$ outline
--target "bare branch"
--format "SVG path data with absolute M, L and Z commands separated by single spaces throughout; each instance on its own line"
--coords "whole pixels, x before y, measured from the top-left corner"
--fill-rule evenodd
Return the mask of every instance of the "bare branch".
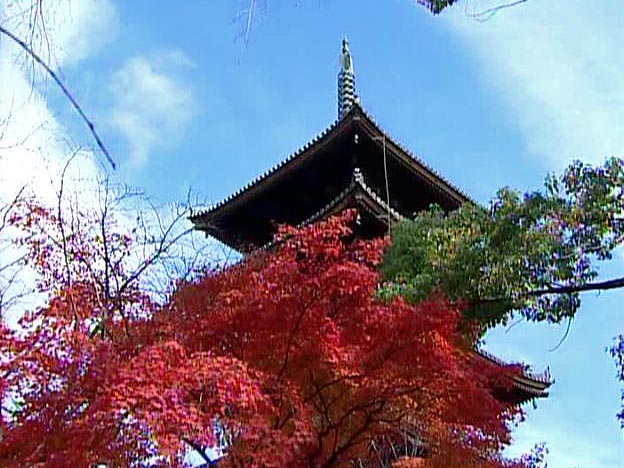
M 468 8 L 466 6 L 466 15 L 478 21 L 483 22 L 487 21 L 499 12 L 504 9 L 510 8 L 527 2 L 529 0 L 514 0 L 506 3 L 500 4 L 496 6 L 482 10 L 474 12 L 468 11 Z
M 73 107 L 87 126 L 97 145 L 114 170 L 116 165 L 109 152 L 95 129 L 95 125 L 89 118 L 66 86 L 58 76 L 38 54 L 24 41 L 15 35 L 0 24 L 0 33 L 6 36 L 19 46 L 37 63 L 44 69 L 57 85 L 70 102 Z
M 566 329 L 563 336 L 562 337 L 558 343 L 552 348 L 547 351 L 552 352 L 556 350 L 561 346 L 568 336 L 571 329 L 572 322 L 572 318 L 568 318 L 567 323 Z

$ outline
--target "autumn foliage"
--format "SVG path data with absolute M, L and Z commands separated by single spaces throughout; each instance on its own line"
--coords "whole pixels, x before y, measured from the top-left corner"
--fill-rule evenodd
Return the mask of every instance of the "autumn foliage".
M 2 406 L 0 465 L 4 467 L 120 467 L 185 466 L 192 451 L 208 460 L 208 447 L 222 454 L 218 467 L 434 467 L 504 467 L 529 465 L 532 460 L 504 461 L 500 450 L 510 442 L 510 429 L 522 416 L 519 409 L 507 407 L 492 396 L 492 386 L 505 385 L 512 370 L 471 358 L 471 346 L 457 331 L 462 312 L 439 296 L 413 306 L 399 298 L 384 301 L 376 293 L 380 278 L 376 268 L 382 256 L 384 241 L 354 241 L 349 226 L 356 219 L 352 211 L 301 230 L 282 228 L 273 251 L 260 253 L 225 269 L 206 272 L 194 281 L 179 284 L 167 304 L 156 305 L 141 291 L 140 282 L 131 283 L 122 291 L 105 291 L 94 260 L 92 270 L 74 270 L 70 281 L 64 280 L 67 264 L 57 255 L 68 243 L 45 240 L 37 226 L 56 223 L 52 212 L 27 213 L 13 220 L 25 233 L 24 241 L 32 251 L 30 259 L 43 276 L 48 298 L 46 305 L 24 316 L 19 330 L 1 329 Z M 89 257 L 102 245 L 73 239 L 77 255 Z M 107 239 L 111 251 L 126 249 L 129 239 L 121 235 Z

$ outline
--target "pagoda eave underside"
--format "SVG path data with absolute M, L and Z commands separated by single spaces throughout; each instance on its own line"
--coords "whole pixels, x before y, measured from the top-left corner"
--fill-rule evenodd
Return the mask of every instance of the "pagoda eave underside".
M 295 226 L 302 227 L 341 212 L 347 209 L 356 209 L 360 215 L 355 227 L 359 232 L 360 237 L 371 238 L 385 234 L 390 224 L 400 220 L 402 216 L 388 205 L 379 195 L 360 178 L 352 180 L 350 184 L 333 199 L 319 210 L 300 222 Z M 248 252 L 256 246 L 246 244 L 244 240 L 231 234 L 231 230 L 223 230 L 215 223 L 208 223 L 196 226 L 223 243 L 241 252 Z M 270 240 L 262 246 L 269 244 Z

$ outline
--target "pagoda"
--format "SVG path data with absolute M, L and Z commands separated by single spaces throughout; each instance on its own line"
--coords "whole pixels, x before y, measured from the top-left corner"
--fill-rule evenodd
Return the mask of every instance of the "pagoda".
M 472 203 L 469 197 L 388 135 L 363 108 L 356 92 L 354 66 L 347 39 L 342 41 L 341 64 L 338 76 L 338 118 L 324 131 L 296 152 L 249 183 L 232 195 L 208 209 L 191 217 L 194 227 L 244 254 L 270 244 L 277 225 L 304 226 L 350 208 L 357 208 L 359 215 L 355 233 L 360 237 L 371 238 L 387 234 L 393 223 L 411 217 L 435 204 L 447 211 L 455 210 L 465 203 Z M 548 375 L 539 376 L 525 373 L 515 377 L 510 388 L 496 390 L 499 399 L 515 404 L 546 396 L 551 383 Z M 474 357 L 504 364 L 494 357 L 480 351 Z

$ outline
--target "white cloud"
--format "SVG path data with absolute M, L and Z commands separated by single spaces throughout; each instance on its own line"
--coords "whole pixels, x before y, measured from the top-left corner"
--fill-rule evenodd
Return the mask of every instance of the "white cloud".
M 180 139 L 195 110 L 193 94 L 188 84 L 181 77 L 179 72 L 192 66 L 192 62 L 180 52 L 170 51 L 152 57 L 138 56 L 127 61 L 122 68 L 115 73 L 110 88 L 114 102 L 110 117 L 111 125 L 127 140 L 130 153 L 130 164 L 136 167 L 146 163 L 153 152 L 160 147 L 169 147 Z
M 44 200 L 51 201 L 55 195 L 63 168 L 68 158 L 76 150 L 62 126 L 56 121 L 43 96 L 32 88 L 28 77 L 19 69 L 6 62 L 0 47 L 0 80 L 4 84 L 0 89 L 0 200 L 4 200 L 14 195 L 21 187 L 25 186 Z M 89 151 L 80 151 L 79 156 L 71 166 L 72 173 L 70 179 L 83 179 L 89 175 L 95 175 L 100 172 L 96 162 L 97 156 Z
M 56 88 L 48 87 L 43 88 L 32 81 L 32 70 L 42 70 L 27 59 L 25 53 L 12 42 L 4 38 L 0 43 L 0 145 L 0 173 L 3 179 L 0 196 L 10 196 L 20 186 L 29 184 L 43 195 L 50 196 L 68 156 L 75 148 L 64 126 L 57 121 L 42 90 L 56 92 Z M 36 31 L 40 31 L 45 23 L 46 41 L 37 36 L 31 41 L 38 54 L 52 57 L 48 65 L 57 69 L 62 64 L 76 63 L 90 55 L 114 38 L 117 24 L 116 10 L 108 0 L 85 0 L 77 1 L 51 0 L 43 3 L 43 19 L 38 19 Z M 0 1 L 0 23 L 22 38 L 29 38 L 28 26 L 31 14 L 25 7 L 30 2 Z M 91 154 L 72 166 L 83 176 L 100 173 Z
M 64 8 L 57 12 L 56 29 L 51 31 L 60 52 L 56 59 L 71 65 L 92 55 L 117 38 L 119 25 L 118 14 L 114 5 L 108 0 L 88 0 L 77 2 L 73 1 L 64 3 Z M 68 18 L 72 27 L 66 26 Z
M 69 158 L 73 154 L 72 162 L 65 174 L 65 183 L 64 193 L 68 194 L 81 192 L 81 196 L 88 194 L 86 190 L 101 173 L 98 163 L 99 156 L 84 150 L 77 151 L 65 127 L 56 118 L 47 101 L 46 92 L 56 92 L 55 88 L 33 79 L 33 71 L 39 78 L 44 76 L 39 67 L 31 62 L 20 48 L 3 36 L 0 42 L 0 138 L 0 206 L 13 198 L 23 186 L 28 193 L 35 194 L 43 204 L 51 205 L 55 203 L 62 173 Z M 39 17 L 32 41 L 35 51 L 42 55 L 56 71 L 61 64 L 74 64 L 94 53 L 114 37 L 116 21 L 116 10 L 108 0 L 86 0 L 82 1 L 50 0 L 43 3 L 46 38 L 40 36 L 42 24 Z M 20 37 L 26 39 L 30 37 L 28 27 L 30 14 L 25 6 L 31 3 L 0 0 L 0 23 Z M 14 250 L 4 248 L 9 232 L 2 232 L 0 236 L 0 243 L 3 247 L 0 257 L 0 265 L 4 265 L 18 253 Z M 32 283 L 33 278 L 30 272 L 24 271 L 23 283 Z
M 522 132 L 527 152 L 552 167 L 561 167 L 573 157 L 599 163 L 606 156 L 624 155 L 624 57 L 620 47 L 624 42 L 624 11 L 620 2 L 592 2 L 585 0 L 530 0 L 521 5 L 502 11 L 484 24 L 468 18 L 461 9 L 455 9 L 448 17 L 448 25 L 477 57 L 482 77 L 505 103 L 509 118 Z M 495 3 L 473 0 L 483 6 Z
M 33 2 L 0 0 L 0 19 L 5 27 L 29 44 L 37 54 L 55 69 L 67 65 L 73 65 L 94 54 L 117 37 L 119 26 L 118 13 L 113 3 L 109 0 L 51 0 L 44 2 Z M 23 58 L 23 52 L 14 44 L 6 43 L 3 55 L 8 52 L 22 64 L 29 62 Z M 35 67 L 33 71 L 41 71 Z

